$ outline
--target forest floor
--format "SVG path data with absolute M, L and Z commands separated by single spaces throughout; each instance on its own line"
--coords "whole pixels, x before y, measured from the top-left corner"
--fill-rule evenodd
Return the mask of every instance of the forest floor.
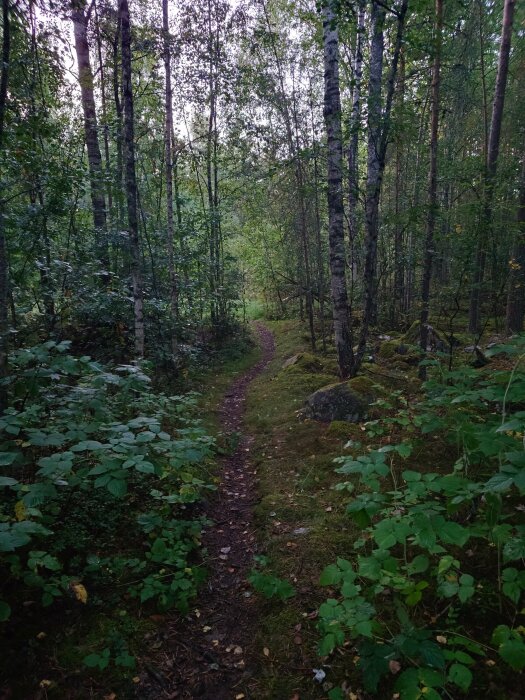
M 308 351 L 308 341 L 300 321 L 267 321 L 254 324 L 261 348 L 217 372 L 204 390 L 204 409 L 219 430 L 228 435 L 242 434 L 235 452 L 224 458 L 219 466 L 220 486 L 204 511 L 214 524 L 207 529 L 203 544 L 207 551 L 209 577 L 189 615 L 174 619 L 163 632 L 160 653 L 152 653 L 152 664 L 160 673 L 150 673 L 149 685 L 139 687 L 140 698 L 171 698 L 299 700 L 326 698 L 330 683 L 319 684 L 314 679 L 314 669 L 320 665 L 317 650 L 316 611 L 325 595 L 318 585 L 319 572 L 337 556 L 351 550 L 354 529 L 345 515 L 345 497 L 331 489 L 338 480 L 332 460 L 342 453 L 345 441 L 361 432 L 357 425 L 346 425 L 341 435 L 320 422 L 298 420 L 297 412 L 309 394 L 324 385 L 337 381 L 336 364 L 325 357 L 325 370 L 311 374 L 294 367 L 283 370 L 283 362 L 294 353 Z M 262 572 L 294 585 L 298 594 L 284 602 L 276 596 L 266 600 L 248 584 L 247 575 L 257 567 L 254 555 L 262 552 L 269 562 Z M 331 663 L 339 679 L 345 672 L 336 659 Z M 355 669 L 349 669 L 355 679 L 359 676 Z
M 208 578 L 191 613 L 183 618 L 172 621 L 163 634 L 163 659 L 157 659 L 157 672 L 150 675 L 148 687 L 142 687 L 140 697 L 158 697 L 159 685 L 162 686 L 162 697 L 213 700 L 250 697 L 249 687 L 253 673 L 254 643 L 257 621 L 255 598 L 247 582 L 257 545 L 254 527 L 254 506 L 257 500 L 256 471 L 251 455 L 255 437 L 245 430 L 244 419 L 247 393 L 253 380 L 264 371 L 274 356 L 273 334 L 262 324 L 256 322 L 255 327 L 261 358 L 235 378 L 224 394 L 217 411 L 219 428 L 229 441 L 237 443 L 233 452 L 221 458 L 217 475 L 219 480 L 217 492 L 209 501 L 204 510 L 210 525 L 205 531 L 203 542 L 208 568 Z

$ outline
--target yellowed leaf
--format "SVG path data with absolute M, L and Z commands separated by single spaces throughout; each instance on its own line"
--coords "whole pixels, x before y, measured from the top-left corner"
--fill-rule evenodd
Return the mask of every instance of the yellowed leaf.
M 18 501 L 15 505 L 14 512 L 15 510 L 15 514 L 17 521 L 24 521 L 26 518 L 27 513 L 25 505 L 22 501 Z
M 140 683 L 140 679 L 141 680 L 139 676 L 136 676 L 132 678 L 132 682 L 136 684 Z
M 437 636 L 436 637 L 436 641 L 441 644 L 447 644 L 447 639 L 445 636 L 439 635 Z
M 71 588 L 74 593 L 77 600 L 85 605 L 87 603 L 88 595 L 86 588 L 80 583 L 74 583 L 76 584 L 71 584 Z

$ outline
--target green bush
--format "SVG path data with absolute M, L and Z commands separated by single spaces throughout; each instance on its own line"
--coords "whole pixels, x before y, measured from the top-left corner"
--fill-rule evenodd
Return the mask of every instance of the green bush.
M 319 608 L 320 656 L 326 656 L 350 639 L 358 646 L 359 663 L 366 689 L 374 694 L 382 683 L 399 671 L 393 689 L 402 700 L 414 698 L 440 698 L 450 685 L 466 693 L 473 681 L 476 664 L 490 652 L 515 672 L 525 668 L 525 628 L 516 622 L 525 585 L 525 527 L 518 504 L 525 491 L 525 375 L 522 364 L 525 342 L 523 337 L 511 345 L 493 349 L 492 353 L 504 356 L 503 368 L 480 371 L 465 368 L 449 373 L 433 362 L 435 378 L 426 383 L 426 397 L 415 406 L 398 409 L 394 415 L 367 425 L 369 437 L 381 437 L 394 428 L 408 437 L 397 444 L 388 443 L 357 457 L 340 457 L 337 471 L 349 480 L 336 487 L 354 494 L 347 508 L 348 515 L 364 530 L 355 544 L 355 559 L 340 559 L 324 569 L 319 582 L 337 592 Z M 497 626 L 479 635 L 479 614 L 496 609 Z M 445 468 L 433 469 L 437 445 Z
M 198 544 L 203 521 L 191 517 L 190 506 L 200 498 L 203 489 L 214 488 L 205 475 L 205 464 L 213 454 L 214 444 L 194 416 L 195 395 L 170 397 L 152 390 L 150 378 L 139 365 L 103 366 L 86 356 L 75 357 L 68 353 L 69 343 L 50 342 L 15 352 L 10 359 L 12 374 L 8 382 L 12 407 L 0 417 L 0 556 L 1 588 L 0 619 L 7 620 L 31 589 L 40 592 L 41 605 L 48 606 L 66 595 L 86 604 L 100 600 L 108 589 L 114 595 L 136 596 L 142 602 L 154 599 L 162 610 L 174 605 L 185 610 L 203 573 L 190 562 Z

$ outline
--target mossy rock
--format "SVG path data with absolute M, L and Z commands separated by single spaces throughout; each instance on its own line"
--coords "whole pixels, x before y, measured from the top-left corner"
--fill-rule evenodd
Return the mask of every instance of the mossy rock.
M 398 347 L 403 343 L 398 339 L 394 339 L 392 340 L 386 341 L 381 344 L 378 354 L 380 358 L 385 359 L 390 359 L 396 356 Z
M 359 436 L 360 428 L 354 423 L 350 423 L 346 421 L 335 420 L 331 422 L 326 433 L 331 437 L 338 438 L 345 441 Z
M 363 396 L 369 397 L 371 401 L 375 399 L 385 395 L 385 391 L 384 388 L 372 379 L 363 375 L 359 375 L 348 381 L 348 384 L 352 390 Z
M 324 367 L 323 364 L 319 358 L 312 354 L 307 352 L 299 353 L 287 359 L 283 364 L 283 370 L 290 370 L 293 368 L 297 370 L 309 373 L 319 373 L 324 371 Z
M 306 417 L 323 422 L 341 421 L 358 422 L 365 417 L 369 402 L 366 397 L 353 390 L 348 381 L 322 387 L 308 397 L 305 408 L 303 412 Z

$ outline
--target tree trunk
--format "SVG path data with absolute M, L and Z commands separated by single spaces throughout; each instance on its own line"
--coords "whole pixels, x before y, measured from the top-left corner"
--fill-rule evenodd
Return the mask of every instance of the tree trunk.
M 344 212 L 342 182 L 342 153 L 341 112 L 339 74 L 339 42 L 334 0 L 327 0 L 323 13 L 324 75 L 324 114 L 327 137 L 328 155 L 327 166 L 330 267 L 335 341 L 341 378 L 350 376 L 354 363 L 350 317 L 346 284 L 344 230 Z
M 7 389 L 3 384 L 8 372 L 8 273 L 7 251 L 4 227 L 4 203 L 0 192 L 0 415 L 7 407 Z M 3 150 L 5 121 L 10 55 L 10 15 L 9 0 L 2 0 L 3 32 L 2 55 L 2 61 L 0 77 L 0 158 Z
M 357 214 L 359 187 L 358 149 L 361 120 L 361 90 L 363 63 L 363 39 L 365 31 L 365 0 L 359 0 L 356 43 L 353 73 L 352 108 L 350 123 L 350 141 L 348 151 L 348 189 L 350 254 L 351 284 L 352 290 L 354 285 L 357 271 L 357 261 L 356 248 L 358 233 L 358 218 Z
M 129 8 L 127 0 L 119 0 L 119 13 L 121 36 L 122 81 L 124 122 L 123 137 L 124 141 L 125 183 L 128 221 L 128 230 L 131 264 L 131 274 L 133 291 L 134 305 L 135 352 L 139 358 L 144 357 L 144 340 L 143 287 L 138 226 L 137 193 L 135 162 L 133 97 L 132 87 L 131 38 Z
M 403 0 L 398 14 L 397 31 L 392 64 L 387 84 L 387 90 L 384 111 L 381 98 L 382 86 L 384 39 L 383 31 L 385 16 L 385 7 L 377 1 L 373 0 L 371 16 L 372 26 L 372 36 L 370 54 L 369 92 L 368 101 L 368 142 L 367 175 L 366 228 L 364 283 L 364 306 L 360 337 L 354 372 L 357 372 L 364 356 L 370 326 L 374 319 L 377 300 L 377 283 L 376 278 L 377 256 L 377 247 L 379 228 L 379 203 L 389 135 L 390 117 L 397 71 L 403 36 L 405 18 L 409 0 Z
M 108 278 L 109 262 L 107 234 L 106 208 L 104 192 L 104 183 L 101 153 L 98 138 L 98 128 L 94 92 L 94 81 L 90 58 L 87 32 L 89 15 L 85 13 L 84 7 L 78 7 L 78 2 L 74 7 L 71 16 L 73 22 L 76 54 L 78 66 L 78 77 L 81 93 L 81 98 L 84 120 L 84 132 L 87 151 L 92 209 L 96 243 L 98 256 L 104 267 L 102 278 L 107 282 Z
M 439 107 L 440 73 L 441 65 L 441 52 L 443 13 L 443 0 L 435 0 L 435 51 L 432 74 L 431 101 L 430 150 L 430 161 L 427 221 L 421 299 L 422 305 L 420 321 L 420 345 L 424 354 L 427 350 L 430 290 L 434 249 L 434 234 L 437 204 L 437 169 L 438 147 Z M 421 365 L 419 369 L 419 378 L 426 381 L 426 365 Z
M 173 118 L 171 72 L 171 60 L 169 34 L 168 0 L 162 0 L 163 26 L 163 42 L 165 77 L 165 157 L 166 179 L 166 203 L 167 225 L 166 231 L 168 256 L 168 266 L 170 289 L 171 335 L 171 347 L 174 359 L 178 351 L 176 327 L 178 316 L 178 286 L 174 258 L 174 220 L 173 197 L 173 151 L 172 146 Z
M 486 247 L 492 228 L 492 207 L 499 149 L 502 120 L 508 72 L 515 4 L 517 0 L 505 0 L 504 5 L 502 28 L 497 75 L 496 80 L 485 172 L 485 181 L 483 211 L 483 220 L 479 237 L 470 299 L 469 318 L 469 332 L 474 333 L 479 333 L 480 325 L 481 289 L 483 283 L 486 255 Z
M 522 162 L 522 168 L 520 192 L 517 221 L 518 225 L 518 236 L 513 256 L 509 278 L 509 283 L 506 313 L 506 330 L 507 334 L 519 333 L 523 332 L 523 326 L 525 310 L 525 151 Z

